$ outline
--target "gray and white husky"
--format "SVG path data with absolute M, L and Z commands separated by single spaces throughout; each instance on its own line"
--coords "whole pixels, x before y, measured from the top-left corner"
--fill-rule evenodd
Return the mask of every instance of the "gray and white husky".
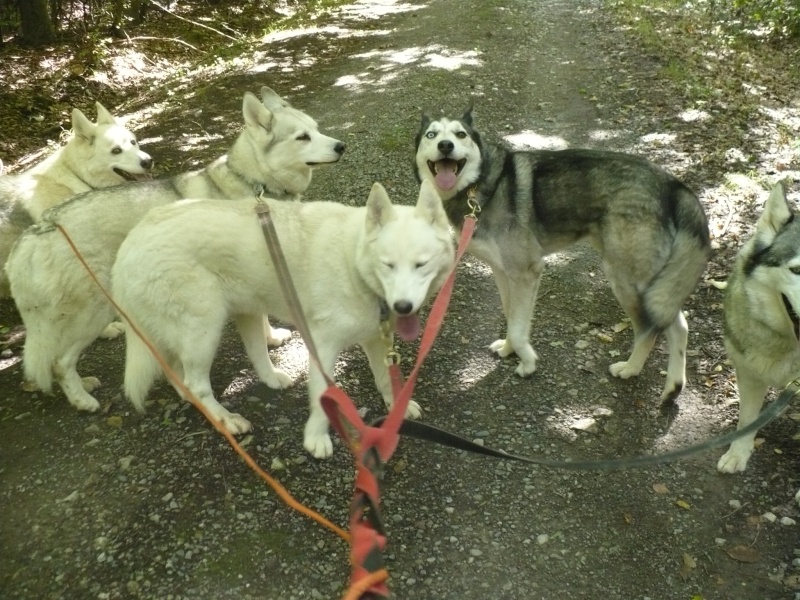
M 121 246 L 113 271 L 113 294 L 125 312 L 159 350 L 192 393 L 232 434 L 245 433 L 251 425 L 243 416 L 231 413 L 215 400 L 208 376 L 225 321 L 232 317 L 259 378 L 271 388 L 284 388 L 292 382 L 288 375 L 274 368 L 262 339 L 261 313 L 268 313 L 288 322 L 292 319 L 255 210 L 256 200 L 229 202 L 202 200 L 176 203 L 152 210 L 133 230 Z M 338 353 L 357 343 L 365 349 L 377 386 L 388 407 L 393 403 L 391 384 L 385 361 L 387 346 L 380 322 L 386 317 L 404 340 L 416 339 L 420 332 L 418 313 L 426 298 L 443 284 L 453 265 L 454 249 L 442 203 L 432 185 L 424 183 L 415 207 L 392 205 L 382 185 L 374 184 L 365 207 L 353 207 L 331 202 L 294 202 L 266 201 L 324 372 L 331 379 Z M 161 369 L 146 344 L 129 328 L 126 333 L 125 393 L 141 411 L 144 398 Z M 304 447 L 316 458 L 329 457 L 333 450 L 326 416 L 319 402 L 327 383 L 316 364 L 310 360 L 308 386 L 310 413 L 304 432 Z M 418 418 L 420 407 L 411 401 L 406 415 Z
M 800 222 L 787 201 L 783 183 L 778 183 L 773 187 L 752 236 L 740 250 L 726 288 L 724 303 L 726 350 L 735 367 L 739 401 L 739 430 L 757 419 L 769 386 L 782 387 L 800 376 L 800 270 Z M 744 470 L 753 451 L 756 431 L 735 440 L 716 465 L 720 472 L 732 473 Z M 800 504 L 800 490 L 795 497 Z
M 503 357 L 516 353 L 521 362 L 515 372 L 522 377 L 535 372 L 537 356 L 529 341 L 532 316 L 546 256 L 585 238 L 601 253 L 605 273 L 616 297 L 631 320 L 635 337 L 633 350 L 628 360 L 610 365 L 610 374 L 625 379 L 640 373 L 659 332 L 665 332 L 670 354 L 663 400 L 676 398 L 685 383 L 685 359 L 688 331 L 681 307 L 698 283 L 711 253 L 707 220 L 699 200 L 689 188 L 673 176 L 641 158 L 614 152 L 590 150 L 545 150 L 515 151 L 484 141 L 474 128 L 471 107 L 460 119 L 423 117 L 416 139 L 415 169 L 418 179 L 435 183 L 452 224 L 459 229 L 470 212 L 470 195 L 479 206 L 478 225 L 468 251 L 492 267 L 507 323 L 507 337 L 490 344 L 490 349 Z
M 8 295 L 8 283 L 2 270 L 14 243 L 24 229 L 40 219 L 43 212 L 79 193 L 113 186 L 144 177 L 153 164 L 152 158 L 140 149 L 135 135 L 122 124 L 97 101 L 97 123 L 93 124 L 78 108 L 73 109 L 71 118 L 72 134 L 66 144 L 37 165 L 19 173 L 0 176 L 0 297 Z
M 321 134 L 315 121 L 306 114 L 292 107 L 269 88 L 264 87 L 261 102 L 251 93 L 246 93 L 243 100 L 244 129 L 227 154 L 200 170 L 157 181 L 133 183 L 79 195 L 44 214 L 41 222 L 26 230 L 14 247 L 6 266 L 12 293 L 27 330 L 24 352 L 24 370 L 26 378 L 45 391 L 50 391 L 54 377 L 72 405 L 81 410 L 95 411 L 100 404 L 89 392 L 100 383 L 94 378 L 81 379 L 77 371 L 77 363 L 83 350 L 113 321 L 114 311 L 80 263 L 55 224 L 64 227 L 102 284 L 109 287 L 111 269 L 119 246 L 136 223 L 152 208 L 186 198 L 240 199 L 265 194 L 275 198 L 295 199 L 309 187 L 314 166 L 338 162 L 346 146 L 340 141 Z M 288 330 L 272 330 L 265 322 L 267 341 L 277 345 L 289 336 Z

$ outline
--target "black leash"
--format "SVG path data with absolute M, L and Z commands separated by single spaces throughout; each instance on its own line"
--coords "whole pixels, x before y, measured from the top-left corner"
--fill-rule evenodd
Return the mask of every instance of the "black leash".
M 554 469 L 577 470 L 610 470 L 644 466 L 668 462 L 686 457 L 727 444 L 761 428 L 784 412 L 792 400 L 800 391 L 800 380 L 795 380 L 789 384 L 776 400 L 751 423 L 743 428 L 698 444 L 663 454 L 638 456 L 628 458 L 604 460 L 562 460 L 521 456 L 508 453 L 475 443 L 463 437 L 433 426 L 418 421 L 404 420 L 401 426 L 399 434 L 482 455 L 508 460 L 540 465 Z M 385 418 L 381 417 L 371 425 L 378 426 Z

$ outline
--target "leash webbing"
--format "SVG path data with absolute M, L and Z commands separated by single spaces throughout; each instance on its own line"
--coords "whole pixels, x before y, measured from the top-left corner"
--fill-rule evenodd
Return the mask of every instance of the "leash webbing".
M 481 445 L 461 436 L 422 422 L 404 420 L 398 433 L 414 438 L 465 451 L 496 458 L 521 462 L 562 470 L 610 470 L 648 466 L 673 461 L 728 444 L 743 436 L 758 430 L 782 414 L 796 395 L 800 392 L 800 381 L 793 381 L 766 410 L 762 411 L 756 420 L 742 428 L 697 444 L 662 454 L 646 455 L 619 459 L 597 460 L 560 460 L 516 455 Z M 381 417 L 372 423 L 378 427 L 385 417 Z
M 440 330 L 452 292 L 457 265 L 466 250 L 475 228 L 476 218 L 471 216 L 465 221 L 457 250 L 453 268 L 434 301 L 420 343 L 415 365 L 407 381 L 403 385 L 399 365 L 393 364 L 389 366 L 394 398 L 393 406 L 379 427 L 366 425 L 349 397 L 341 390 L 334 386 L 328 388 L 323 394 L 321 402 L 331 424 L 352 449 L 356 460 L 356 479 L 354 500 L 351 504 L 350 532 L 352 537 L 351 548 L 351 562 L 353 566 L 351 585 L 356 585 L 382 568 L 382 554 L 387 540 L 379 514 L 380 496 L 380 482 L 383 472 L 383 466 L 392 455 L 399 441 L 399 431 L 416 382 L 418 373 Z M 384 581 L 378 581 L 364 592 L 363 598 L 388 597 L 388 589 Z M 355 441 L 342 421 L 342 416 L 358 435 Z
M 370 427 L 365 424 L 349 396 L 337 386 L 322 369 L 292 278 L 280 246 L 268 204 L 260 199 L 256 206 L 256 212 L 287 303 L 294 323 L 307 346 L 310 358 L 323 374 L 328 385 L 320 401 L 331 424 L 354 453 L 356 465 L 355 493 L 350 506 L 351 561 L 352 569 L 350 588 L 344 600 L 388 597 L 388 573 L 383 566 L 382 552 L 386 544 L 386 537 L 379 511 L 380 498 L 379 485 L 384 464 L 391 457 L 399 441 L 398 431 L 402 423 L 420 367 L 435 339 L 442 324 L 452 291 L 457 265 L 467 246 L 474 230 L 476 218 L 468 218 L 463 229 L 452 270 L 434 301 L 421 341 L 416 364 L 407 382 L 403 386 L 398 364 L 392 364 L 389 368 L 394 398 L 393 405 L 382 427 Z M 347 421 L 349 429 L 345 427 L 342 417 Z

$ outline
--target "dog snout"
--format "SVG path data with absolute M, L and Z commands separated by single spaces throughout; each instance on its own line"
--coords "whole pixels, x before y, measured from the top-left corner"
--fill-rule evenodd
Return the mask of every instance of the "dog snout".
M 406 315 L 411 313 L 413 308 L 413 304 L 407 300 L 398 300 L 392 305 L 396 313 L 402 315 Z
M 437 148 L 442 154 L 447 155 L 451 153 L 454 149 L 454 143 L 450 140 L 442 140 L 438 142 Z
M 338 142 L 334 147 L 334 151 L 340 156 L 344 153 L 346 148 L 346 144 L 343 142 Z
M 148 156 L 147 158 L 144 158 L 140 160 L 140 165 L 143 169 L 147 169 L 146 170 L 151 168 L 153 164 L 153 160 L 152 158 Z

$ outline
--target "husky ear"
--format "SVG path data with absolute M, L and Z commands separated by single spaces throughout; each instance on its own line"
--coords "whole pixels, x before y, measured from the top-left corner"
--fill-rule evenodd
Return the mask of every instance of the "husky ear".
M 96 102 L 97 116 L 97 125 L 117 125 L 118 123 L 114 116 L 99 102 Z
M 367 208 L 366 226 L 367 234 L 371 233 L 380 228 L 393 218 L 393 206 L 385 189 L 378 181 L 372 185 L 371 191 L 366 204 Z
M 421 117 L 420 130 L 420 131 L 424 131 L 427 130 L 428 126 L 429 126 L 432 120 L 430 116 L 427 112 L 424 112 Z
M 786 198 L 784 184 L 783 182 L 778 182 L 772 189 L 765 205 L 763 213 L 759 218 L 755 229 L 760 232 L 768 230 L 774 235 L 782 229 L 794 216 L 790 206 Z
M 415 210 L 415 215 L 437 227 L 444 228 L 449 228 L 447 216 L 444 210 L 443 204 L 441 199 L 433 184 L 430 180 L 424 180 L 421 184 L 418 198 Z
M 86 142 L 91 144 L 94 139 L 96 126 L 78 109 L 74 108 L 72 112 L 72 129 L 75 136 Z
M 462 115 L 461 120 L 468 125 L 472 127 L 473 120 L 474 98 L 471 98 L 469 104 L 467 108 Z
M 290 107 L 290 103 L 282 98 L 270 88 L 266 86 L 263 86 L 260 91 L 263 105 L 271 111 L 275 111 L 284 108 Z
M 243 114 L 245 122 L 248 127 L 260 127 L 271 132 L 273 117 L 272 112 L 265 107 L 252 93 L 246 91 L 243 101 Z

